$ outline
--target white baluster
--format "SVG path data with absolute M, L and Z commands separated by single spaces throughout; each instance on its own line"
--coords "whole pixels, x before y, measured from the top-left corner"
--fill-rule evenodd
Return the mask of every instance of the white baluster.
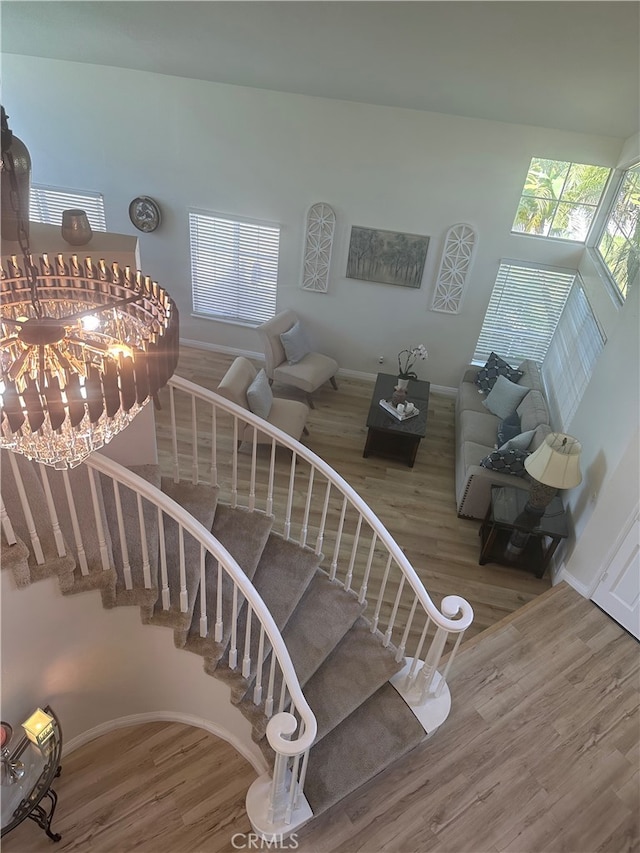
M 389 554 L 386 565 L 376 605 L 374 616 L 371 623 L 371 631 L 373 634 L 377 630 L 381 608 L 388 579 L 393 555 Z
M 168 577 L 168 571 L 166 549 L 166 544 L 164 526 L 164 516 L 162 511 L 158 506 L 158 524 L 159 546 L 160 567 L 161 579 L 161 593 L 163 610 L 168 611 L 170 608 L 170 591 Z
M 384 648 L 388 646 L 390 642 L 397 613 L 405 582 L 405 576 L 404 573 L 401 577 L 397 594 L 394 603 L 390 619 L 384 639 L 383 644 Z
M 358 518 L 356 530 L 349 564 L 347 574 L 345 581 L 345 591 L 350 591 L 355 562 L 359 541 L 362 523 L 362 515 L 359 515 Z
M 62 557 L 66 555 L 66 550 L 62 533 L 60 526 L 46 469 L 46 467 L 43 463 L 39 463 L 39 467 L 41 475 L 42 483 L 47 503 L 48 509 L 58 556 Z
M 6 511 L 4 502 L 0 496 L 0 511 L 1 527 L 6 539 L 7 545 L 11 546 L 17 544 L 17 539 L 10 519 Z
M 252 617 L 253 611 L 251 606 L 247 601 L 247 618 L 245 631 L 244 652 L 242 667 L 242 675 L 245 679 L 249 679 L 251 665 L 250 648 L 252 621 Z
M 309 750 L 307 749 L 304 753 L 302 767 L 300 774 L 298 783 L 296 787 L 296 794 L 295 798 L 294 807 L 297 807 L 298 805 L 299 798 L 303 791 L 305 782 L 309 755 Z
M 254 511 L 255 507 L 256 487 L 256 476 L 257 454 L 257 442 L 258 430 L 254 425 L 252 435 L 252 446 L 251 465 L 250 478 L 249 501 L 248 507 L 250 511 Z
M 212 404 L 211 439 L 211 484 L 214 488 L 218 486 L 217 448 L 217 411 L 215 403 Z
M 230 669 L 236 669 L 237 663 L 237 629 L 238 607 L 238 589 L 234 582 L 233 598 L 232 605 L 232 620 L 230 644 L 229 659 L 229 665 Z
M 273 510 L 274 477 L 275 473 L 276 451 L 276 440 L 272 437 L 270 460 L 268 483 L 268 490 L 266 508 L 266 514 L 271 517 Z
M 270 789 L 270 794 L 267 815 L 267 819 L 269 823 L 274 823 L 276 815 L 285 793 L 285 778 L 287 770 L 287 757 L 279 753 L 276 753 L 274 764 L 273 777 Z
M 281 688 L 279 706 L 279 713 L 283 712 L 285 707 L 287 690 L 286 682 L 283 674 L 283 678 Z
M 206 591 L 206 576 L 205 569 L 206 551 L 203 545 L 200 545 L 200 611 L 201 613 L 200 618 L 199 631 L 201 637 L 206 637 L 208 632 L 207 606 Z
M 43 552 L 25 489 L 19 470 L 16 458 L 14 452 L 9 452 L 7 456 L 10 462 L 20 501 L 27 526 L 32 547 L 35 558 L 38 565 L 42 565 L 45 561 Z
M 337 569 L 339 552 L 341 545 L 341 541 L 345 519 L 347 508 L 347 497 L 344 495 L 342 507 L 336 538 L 333 556 L 330 568 L 330 579 L 335 580 Z
M 414 596 L 409 616 L 402 637 L 401 642 L 397 649 L 395 657 L 396 662 L 400 662 L 404 658 L 405 654 L 407 638 L 408 638 L 415 613 L 418 600 L 416 596 Z
M 290 824 L 296 796 L 298 774 L 301 756 L 300 753 L 294 757 L 290 780 L 287 805 L 284 820 L 285 824 Z M 303 732 L 301 727 L 300 736 L 302 736 Z
M 199 481 L 198 441 L 197 414 L 196 398 L 194 394 L 191 396 L 192 432 L 192 484 L 196 485 Z
M 456 653 L 464 635 L 465 631 L 463 631 L 458 634 L 453 648 L 449 656 L 444 670 L 435 692 L 436 697 L 440 696 L 446 683 L 446 679 L 456 654 Z
M 232 458 L 232 473 L 231 496 L 231 504 L 232 508 L 237 507 L 238 487 L 238 418 L 234 415 L 233 422 L 233 435 Z
M 152 585 L 149 553 L 145 520 L 143 510 L 142 496 L 138 492 L 137 497 L 137 505 L 139 526 L 141 547 L 143 575 L 145 588 L 150 589 Z
M 182 525 L 179 525 L 179 557 L 180 579 L 180 608 L 181 612 L 187 612 L 188 608 L 188 594 L 186 584 L 186 563 L 185 554 L 184 533 L 184 529 Z
M 87 467 L 87 472 L 88 476 L 96 526 L 96 530 L 98 539 L 102 568 L 104 572 L 111 568 L 106 540 L 101 508 L 98 498 L 98 493 L 95 480 L 96 472 Z
M 133 586 L 126 534 L 124 526 L 123 515 L 118 481 L 113 480 L 114 498 L 118 528 L 119 541 L 123 565 L 123 575 L 126 589 L 131 590 Z
M 375 552 L 375 548 L 377 540 L 377 535 L 374 531 L 368 555 L 367 563 L 363 580 L 360 590 L 358 598 L 359 603 L 364 603 L 366 596 L 367 588 Z
M 324 535 L 331 491 L 331 483 L 328 479 L 327 483 L 321 518 L 319 530 L 316 542 L 315 553 L 318 555 L 322 553 L 322 548 L 324 539 Z
M 296 452 L 292 451 L 289 480 L 289 484 L 285 516 L 284 537 L 287 541 L 290 537 L 291 523 L 292 508 L 295 484 L 295 468 L 297 456 Z
M 265 703 L 265 714 L 268 719 L 273 715 L 273 700 L 275 680 L 276 655 L 272 652 L 270 663 L 270 668 L 266 702 Z
M 223 576 L 223 569 L 222 564 L 218 562 L 217 565 L 217 586 L 216 609 L 216 621 L 214 631 L 214 638 L 215 642 L 219 643 L 222 641 L 223 633 L 223 600 L 222 602 L 223 588 L 222 584 Z
M 423 647 L 429 627 L 431 623 L 431 618 L 427 617 L 415 654 L 413 658 L 411 666 L 407 674 L 404 685 L 404 689 L 408 692 L 410 689 L 415 678 L 416 672 L 421 656 Z
M 253 697 L 253 701 L 255 705 L 259 705 L 262 700 L 262 673 L 264 661 L 264 644 L 265 630 L 263 625 L 261 624 L 260 630 L 258 654 L 257 659 L 257 663 L 256 678 Z
M 170 409 L 171 432 L 173 460 L 173 477 L 174 483 L 178 483 L 180 478 L 179 475 L 179 463 L 178 456 L 177 435 L 176 418 L 174 394 L 174 389 L 172 385 L 169 385 Z
M 73 494 L 68 474 L 68 470 L 62 470 L 62 476 L 68 504 L 76 548 L 77 557 L 80 566 L 81 574 L 86 577 L 89 573 L 89 569 L 83 542 Z
M 438 665 L 442 655 L 448 635 L 447 630 L 439 626 L 427 654 L 420 675 L 422 683 L 422 689 L 420 702 L 424 702 L 429 694 L 433 685 Z
M 313 493 L 314 473 L 315 469 L 311 465 L 307 488 L 307 493 L 304 514 L 299 543 L 303 548 L 306 544 L 308 531 L 308 524 L 312 494 Z

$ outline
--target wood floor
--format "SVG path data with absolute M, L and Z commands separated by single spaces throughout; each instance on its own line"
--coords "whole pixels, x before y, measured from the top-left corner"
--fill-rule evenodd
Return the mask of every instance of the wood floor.
M 463 647 L 455 663 L 452 714 L 438 733 L 317 820 L 283 846 L 262 849 L 296 849 L 303 853 L 560 853 L 636 853 L 640 849 L 639 658 L 637 642 L 596 607 L 563 583 Z M 230 853 L 235 849 L 258 849 L 244 811 L 244 796 L 255 775 L 250 766 L 227 745 L 207 733 L 178 724 L 154 723 L 109 733 L 63 758 L 63 771 L 55 786 L 60 798 L 53 829 L 64 836 L 55 847 L 36 825 L 27 820 L 2 842 L 3 853 L 36 853 L 74 851 L 85 853 Z
M 479 521 L 457 518 L 454 491 L 454 397 L 433 392 L 430 396 L 426 438 L 421 442 L 414 467 L 371 456 L 364 460 L 362 456 L 367 431 L 365 425 L 373 387 L 373 382 L 341 377 L 337 393 L 327 384 L 314 395 L 315 409 L 311 410 L 308 425 L 310 434 L 303 442 L 325 460 L 348 481 L 373 509 L 405 552 L 438 606 L 445 595 L 457 594 L 467 599 L 474 609 L 475 620 L 465 637 L 473 636 L 522 606 L 550 587 L 549 577 L 538 579 L 531 574 L 492 564 L 479 566 Z M 232 361 L 233 356 L 182 347 L 177 373 L 206 388 L 214 390 Z M 155 414 L 159 429 L 159 452 L 167 459 L 169 454 L 168 411 L 167 407 Z M 296 397 L 295 389 L 274 384 L 274 393 L 278 396 Z M 185 412 L 185 429 L 190 430 L 190 412 Z

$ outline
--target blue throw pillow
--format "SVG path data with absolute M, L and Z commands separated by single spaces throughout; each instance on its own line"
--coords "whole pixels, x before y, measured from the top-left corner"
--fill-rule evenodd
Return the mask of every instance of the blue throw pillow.
M 482 392 L 487 393 L 493 388 L 499 376 L 503 376 L 511 381 L 515 383 L 524 375 L 523 371 L 513 368 L 503 359 L 492 351 L 484 367 L 479 370 L 475 381 Z
M 482 403 L 487 409 L 495 415 L 503 419 L 509 416 L 517 407 L 530 389 L 516 384 L 510 381 L 503 376 L 499 376 L 496 381 L 492 389 Z
M 266 420 L 270 413 L 273 401 L 273 393 L 264 369 L 261 369 L 252 382 L 246 392 L 247 400 L 250 411 L 260 417 Z
M 288 363 L 293 365 L 299 362 L 306 355 L 311 351 L 310 347 L 303 329 L 298 321 L 288 331 L 281 334 L 280 337 Z
M 498 448 L 500 452 L 503 453 L 508 450 L 520 450 L 524 451 L 528 449 L 534 436 L 535 430 L 531 430 L 521 433 L 510 439 Z
M 497 436 L 497 442 L 496 447 L 500 447 L 512 438 L 521 433 L 521 422 L 518 413 L 514 411 L 506 418 L 502 420 L 498 427 Z

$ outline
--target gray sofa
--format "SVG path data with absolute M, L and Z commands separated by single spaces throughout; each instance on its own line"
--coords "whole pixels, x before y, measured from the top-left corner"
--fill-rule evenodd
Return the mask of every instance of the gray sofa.
M 479 368 L 471 365 L 465 372 L 457 393 L 455 418 L 456 440 L 455 482 L 457 510 L 459 517 L 483 519 L 490 504 L 491 485 L 507 485 L 529 490 L 529 475 L 520 477 L 493 470 L 480 466 L 480 461 L 495 449 L 498 429 L 501 419 L 487 410 L 482 403 L 484 397 L 475 382 Z M 549 413 L 539 366 L 535 361 L 525 360 L 518 368 L 524 373 L 517 383 L 530 389 L 516 409 L 521 419 L 521 431 L 535 430 L 529 451 L 537 449 L 551 429 Z

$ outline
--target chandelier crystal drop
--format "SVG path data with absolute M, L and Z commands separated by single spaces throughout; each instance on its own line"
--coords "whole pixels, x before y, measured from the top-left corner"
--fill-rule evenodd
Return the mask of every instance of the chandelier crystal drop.
M 109 268 L 102 259 L 96 266 L 88 256 L 82 264 L 74 254 L 68 264 L 60 254 L 52 264 L 47 255 L 40 256 L 36 281 L 37 302 L 31 299 L 31 279 L 14 255 L 2 264 L 0 326 L 1 341 L 0 356 L 2 412 L 0 445 L 57 468 L 73 467 L 124 429 L 174 373 L 178 355 L 178 313 L 174 302 L 156 282 L 115 263 Z

